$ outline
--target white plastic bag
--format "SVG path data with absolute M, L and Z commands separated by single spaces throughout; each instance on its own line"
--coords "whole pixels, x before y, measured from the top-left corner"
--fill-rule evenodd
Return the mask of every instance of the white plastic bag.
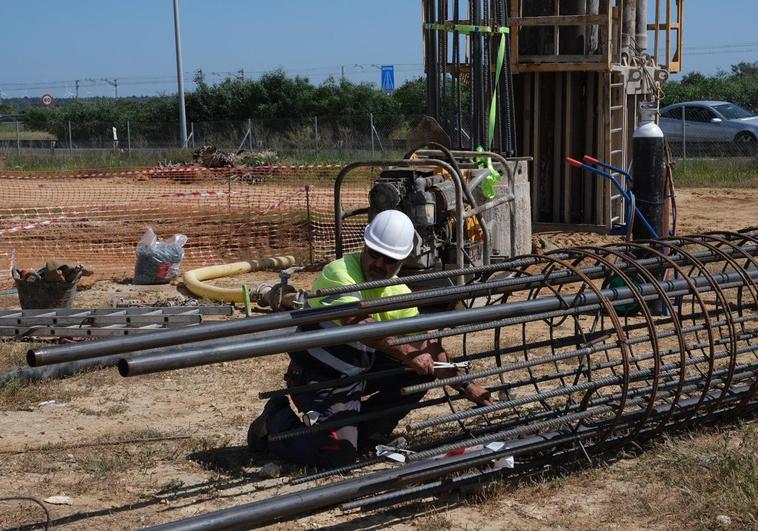
M 180 274 L 181 264 L 184 253 L 184 247 L 188 237 L 182 234 L 177 234 L 163 241 L 159 240 L 152 228 L 149 225 L 137 245 L 136 252 L 137 256 L 133 284 L 160 284 L 167 283 Z

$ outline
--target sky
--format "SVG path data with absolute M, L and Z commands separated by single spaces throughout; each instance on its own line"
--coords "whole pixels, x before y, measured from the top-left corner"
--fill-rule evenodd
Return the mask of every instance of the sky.
M 192 74 L 201 69 L 210 84 L 242 71 L 247 79 L 281 67 L 288 75 L 302 75 L 318 85 L 331 75 L 338 79 L 343 71 L 350 81 L 380 83 L 380 64 L 395 64 L 396 85 L 422 74 L 421 0 L 179 0 L 181 40 L 185 90 L 193 90 Z M 78 78 L 81 97 L 114 95 L 118 83 L 118 96 L 172 94 L 177 91 L 173 9 L 173 0 L 0 0 L 0 97 L 39 97 L 46 92 L 56 98 L 73 97 Z M 758 0 L 686 0 L 684 72 L 696 70 L 706 74 L 729 69 L 732 63 L 758 61 Z

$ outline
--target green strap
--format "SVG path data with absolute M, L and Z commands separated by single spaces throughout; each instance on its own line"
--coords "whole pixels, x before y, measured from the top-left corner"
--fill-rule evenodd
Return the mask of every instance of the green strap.
M 477 158 L 476 160 L 480 168 L 486 167 L 490 174 L 484 178 L 479 185 L 480 190 L 487 200 L 491 199 L 495 197 L 496 193 L 495 185 L 503 176 L 494 168 L 491 157 L 482 156 Z M 477 152 L 483 152 L 486 150 L 481 146 L 477 146 Z
M 463 34 L 478 33 L 497 34 L 501 36 L 498 53 L 495 82 L 495 89 L 499 86 L 500 77 L 504 64 L 507 41 L 506 35 L 510 33 L 509 27 L 505 26 L 494 27 L 463 24 L 455 24 L 425 23 L 424 29 L 448 32 L 457 32 Z M 487 168 L 490 174 L 482 180 L 479 186 L 484 196 L 489 200 L 496 196 L 495 185 L 503 176 L 494 168 L 491 157 L 477 157 L 477 161 L 480 167 Z M 487 150 L 491 149 L 494 139 L 497 110 L 496 90 L 494 90 L 490 106 L 488 130 Z M 478 146 L 477 151 L 481 152 L 485 151 L 482 146 Z
M 496 121 L 497 109 L 496 89 L 499 84 L 500 78 L 504 63 L 506 48 L 506 34 L 502 33 L 498 51 L 498 56 L 496 69 L 495 86 L 492 97 L 489 116 L 489 132 L 487 149 L 491 151 L 492 144 L 494 140 L 495 125 Z
M 491 34 L 496 33 L 505 34 L 509 33 L 509 27 L 505 26 L 498 27 L 484 26 L 465 24 L 455 24 L 425 23 L 424 29 L 448 32 L 457 32 L 462 34 L 479 33 L 486 33 Z
M 495 82 L 490 108 L 488 130 L 488 150 L 491 150 L 494 139 L 497 111 L 497 106 L 496 89 L 499 84 L 500 78 L 504 63 L 506 48 L 506 33 L 501 33 L 501 38 L 498 51 Z M 502 177 L 500 173 L 495 170 L 492 162 L 491 157 L 480 157 L 478 160 L 480 166 L 486 166 L 490 174 L 482 180 L 479 186 L 484 196 L 488 199 L 494 198 L 496 194 L 495 186 Z M 480 145 L 476 150 L 481 152 L 485 150 Z
M 251 300 L 249 287 L 246 285 L 242 285 L 243 301 L 245 313 L 248 318 L 252 315 L 251 304 Z

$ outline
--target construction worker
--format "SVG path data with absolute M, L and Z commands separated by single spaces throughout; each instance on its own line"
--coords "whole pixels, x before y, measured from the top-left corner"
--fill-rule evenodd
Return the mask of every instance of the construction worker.
M 376 444 L 387 443 L 394 428 L 413 406 L 423 398 L 424 392 L 408 395 L 400 394 L 403 387 L 458 374 L 456 369 L 435 369 L 434 362 L 447 362 L 445 351 L 438 342 L 390 346 L 390 337 L 290 353 L 291 362 L 284 379 L 289 387 L 353 376 L 369 370 L 375 371 L 406 366 L 414 370 L 400 375 L 359 381 L 291 396 L 303 420 L 290 409 L 288 398 L 281 396 L 270 399 L 260 416 L 251 424 L 248 434 L 248 444 L 251 451 L 259 452 L 267 449 L 283 459 L 297 464 L 324 467 L 335 467 L 353 463 L 359 454 L 374 449 Z M 405 259 L 413 250 L 415 230 L 410 219 L 398 210 L 387 210 L 378 214 L 365 229 L 363 250 L 329 263 L 314 283 L 313 290 L 356 284 L 395 277 Z M 403 284 L 308 300 L 313 308 L 410 293 L 410 289 Z M 270 442 L 269 435 L 278 434 L 319 422 L 334 421 L 372 412 L 387 412 L 363 424 L 348 423 L 344 426 Z M 364 318 L 348 318 L 335 323 L 331 321 L 301 328 L 305 330 L 327 329 L 336 326 L 408 318 L 419 314 L 416 307 L 376 313 Z M 457 389 L 478 406 L 490 404 L 490 394 L 475 383 L 466 383 Z

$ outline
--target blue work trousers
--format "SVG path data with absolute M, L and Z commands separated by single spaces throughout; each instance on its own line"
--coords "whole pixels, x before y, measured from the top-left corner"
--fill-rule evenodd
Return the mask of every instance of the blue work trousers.
M 269 449 L 280 458 L 297 464 L 325 468 L 334 468 L 354 463 L 361 452 L 373 450 L 376 443 L 386 442 L 399 422 L 424 396 L 425 392 L 406 395 L 400 394 L 403 387 L 430 381 L 434 377 L 424 376 L 408 371 L 407 373 L 351 383 L 293 395 L 293 399 L 301 413 L 313 412 L 312 416 L 319 415 L 314 427 L 326 422 L 345 420 L 345 424 L 330 429 L 316 430 L 300 436 L 269 442 Z M 274 435 L 305 427 L 300 417 L 288 407 L 275 412 L 268 420 L 269 435 Z M 401 363 L 378 353 L 371 371 L 378 371 L 400 367 Z M 299 376 L 291 385 L 300 385 L 318 382 L 318 376 L 309 375 L 307 370 L 298 370 Z M 378 414 L 365 421 L 349 422 L 350 418 L 360 414 L 374 414 Z

